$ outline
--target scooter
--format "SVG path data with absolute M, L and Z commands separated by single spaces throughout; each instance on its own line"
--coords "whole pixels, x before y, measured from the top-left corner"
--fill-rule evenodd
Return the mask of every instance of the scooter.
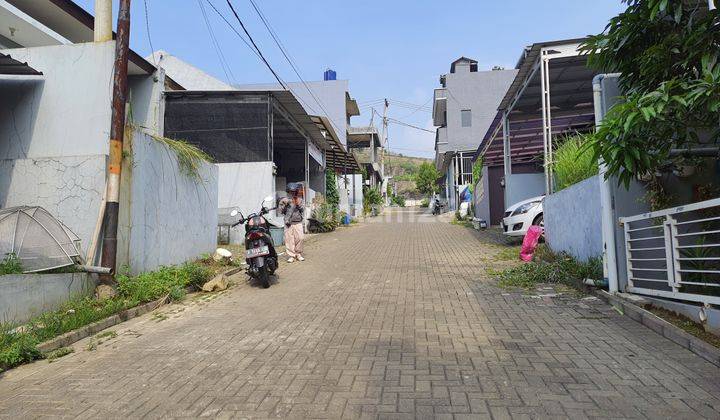
M 268 208 L 272 204 L 274 200 L 273 196 L 269 196 L 264 199 L 259 212 L 250 214 L 246 217 L 235 208 L 230 214 L 233 217 L 240 215 L 240 220 L 236 223 L 232 225 L 234 227 L 241 224 L 245 224 L 245 234 L 246 262 L 248 266 L 246 271 L 249 276 L 259 281 L 264 288 L 270 288 L 270 283 L 269 276 L 274 274 L 278 266 L 278 258 L 270 232 L 270 222 L 263 216 L 276 208 Z
M 437 199 L 434 203 L 432 213 L 432 215 L 439 215 L 442 211 L 443 204 L 438 200 Z

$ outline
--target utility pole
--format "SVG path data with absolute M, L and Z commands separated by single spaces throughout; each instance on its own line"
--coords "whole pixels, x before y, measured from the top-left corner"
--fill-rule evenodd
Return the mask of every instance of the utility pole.
M 382 123 L 382 132 L 381 143 L 380 160 L 381 176 L 384 180 L 384 163 L 385 147 L 387 142 L 388 128 L 388 122 L 387 115 L 389 103 L 386 97 L 384 100 L 384 107 Z M 384 193 L 387 195 L 385 190 Z
M 130 6 L 131 0 L 120 0 L 117 26 L 117 30 L 113 85 L 112 112 L 109 145 L 109 160 L 106 190 L 106 206 L 104 216 L 104 230 L 102 248 L 102 266 L 111 269 L 111 275 L 105 277 L 102 281 L 109 282 L 116 268 L 118 219 L 119 213 L 120 183 L 122 164 L 122 154 L 125 124 L 125 115 L 128 84 L 127 76 L 129 47 L 130 17 Z

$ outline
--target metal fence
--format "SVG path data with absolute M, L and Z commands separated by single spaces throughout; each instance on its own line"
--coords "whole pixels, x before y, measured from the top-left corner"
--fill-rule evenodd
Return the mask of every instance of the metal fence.
M 687 205 L 628 217 L 619 218 L 624 230 L 627 265 L 628 292 L 718 305 L 720 301 L 720 198 Z

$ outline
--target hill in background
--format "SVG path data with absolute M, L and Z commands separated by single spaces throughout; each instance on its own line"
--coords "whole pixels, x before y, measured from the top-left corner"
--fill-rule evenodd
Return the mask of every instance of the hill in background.
M 422 163 L 428 162 L 432 163 L 432 159 L 408 156 L 404 156 L 400 154 L 386 153 L 384 158 L 385 168 L 385 175 L 393 177 L 389 184 L 394 187 L 396 194 L 409 199 L 419 199 L 424 197 L 417 192 L 414 180 L 414 176 Z

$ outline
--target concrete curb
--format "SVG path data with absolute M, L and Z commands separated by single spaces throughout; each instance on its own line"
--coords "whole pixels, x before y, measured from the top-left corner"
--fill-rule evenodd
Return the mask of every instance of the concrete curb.
M 596 295 L 617 309 L 621 310 L 622 314 L 651 329 L 666 338 L 687 349 L 717 366 L 720 366 L 720 349 L 686 332 L 680 328 L 650 312 L 624 299 L 604 291 L 597 291 Z
M 164 304 L 167 298 L 164 297 L 157 300 L 124 310 L 107 318 L 97 321 L 75 330 L 66 333 L 38 345 L 37 349 L 44 353 L 68 346 L 80 340 L 95 334 L 103 330 L 152 311 Z
M 165 297 L 131 308 L 122 311 L 109 317 L 68 332 L 38 345 L 37 349 L 44 353 L 56 350 L 60 348 L 68 346 L 80 340 L 96 334 L 100 331 L 145 314 L 154 310 L 166 303 L 168 297 Z M 225 277 L 228 277 L 241 271 L 244 267 L 238 267 L 227 270 L 221 274 Z M 185 292 L 190 293 L 200 289 L 194 286 L 188 286 Z

